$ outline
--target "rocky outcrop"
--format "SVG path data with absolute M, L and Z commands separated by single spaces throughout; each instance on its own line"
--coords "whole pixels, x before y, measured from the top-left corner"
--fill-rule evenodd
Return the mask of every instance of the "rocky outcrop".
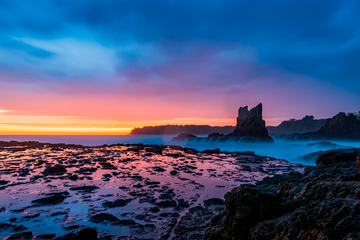
M 248 106 L 242 107 L 240 107 L 238 111 L 237 124 L 235 130 L 233 131 L 233 135 L 236 136 L 242 136 L 263 137 L 268 137 L 268 133 L 266 128 L 265 126 L 265 122 L 262 117 L 262 104 L 260 103 L 249 111 Z
M 173 141 L 189 141 L 193 140 L 197 138 L 197 136 L 190 133 L 182 133 L 180 134 L 176 137 L 172 138 Z
M 204 239 L 312 239 L 360 239 L 360 174 L 356 167 L 355 161 L 360 161 L 359 157 L 360 149 L 330 150 L 318 156 L 315 167 L 306 167 L 303 174 L 294 172 L 290 174 L 267 178 L 255 185 L 243 185 L 234 189 L 225 195 L 225 211 L 212 220 L 211 227 L 207 230 Z
M 248 106 L 240 107 L 238 111 L 237 124 L 235 130 L 227 136 L 236 137 L 240 137 L 253 138 L 257 140 L 269 141 L 273 141 L 271 137 L 269 137 L 268 132 L 265 126 L 265 122 L 262 117 L 262 104 L 260 103 L 249 111 Z
M 317 133 L 317 135 L 318 135 L 325 138 L 336 139 L 360 139 L 360 121 L 358 121 L 356 117 L 352 114 L 348 115 L 347 117 L 345 113 L 341 112 L 332 118 L 327 120 L 325 124 Z
M 268 132 L 265 126 L 265 122 L 262 117 L 262 104 L 260 103 L 249 111 L 247 106 L 239 108 L 238 113 L 237 121 L 237 125 L 234 131 L 226 135 L 220 132 L 214 132 L 208 135 L 208 137 L 198 137 L 190 133 L 182 133 L 172 139 L 174 141 L 193 141 L 200 142 L 204 141 L 209 142 L 242 142 L 246 143 L 261 142 L 273 142 L 273 140 L 268 134 Z
M 348 117 L 345 113 L 341 112 L 329 119 L 327 119 L 323 127 L 319 130 L 315 132 L 310 132 L 302 134 L 297 134 L 283 135 L 279 137 L 287 140 L 360 140 L 360 122 L 353 114 L 349 114 Z

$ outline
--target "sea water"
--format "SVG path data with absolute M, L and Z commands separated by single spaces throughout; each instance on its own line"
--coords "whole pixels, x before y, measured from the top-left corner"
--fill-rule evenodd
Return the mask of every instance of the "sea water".
M 253 143 L 205 141 L 198 142 L 194 141 L 187 142 L 185 141 L 172 141 L 173 136 L 138 135 L 121 135 L 117 136 L 111 135 L 10 135 L 0 135 L 0 141 L 8 141 L 12 140 L 17 141 L 36 141 L 50 143 L 80 144 L 86 146 L 97 146 L 105 144 L 138 144 L 136 143 L 151 144 L 178 145 L 183 147 L 192 148 L 200 151 L 208 149 L 214 149 L 218 148 L 222 151 L 252 151 L 261 156 L 273 157 L 279 159 L 284 159 L 290 162 L 296 163 L 300 163 L 308 165 L 315 165 L 315 160 L 305 160 L 300 158 L 300 157 L 310 153 L 338 148 L 360 148 L 360 142 L 342 141 L 331 141 L 332 145 L 328 142 L 324 144 L 317 144 L 323 141 L 288 141 L 274 138 L 274 143 Z

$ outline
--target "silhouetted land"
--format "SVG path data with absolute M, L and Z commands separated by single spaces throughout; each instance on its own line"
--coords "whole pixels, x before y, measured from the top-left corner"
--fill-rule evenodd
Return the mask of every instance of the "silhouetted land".
M 131 131 L 130 135 L 176 135 L 184 132 L 199 135 L 206 135 L 210 134 L 214 132 L 225 134 L 232 132 L 235 128 L 234 126 L 224 126 L 220 127 L 220 126 L 198 125 L 163 125 L 159 126 L 147 126 L 140 128 L 135 128 Z
M 314 116 L 308 116 L 309 115 L 306 116 L 300 120 L 291 119 L 286 121 L 284 121 L 279 125 L 275 127 L 276 126 L 267 126 L 267 127 L 269 134 L 284 134 L 301 133 L 314 132 L 320 130 L 321 127 L 323 127 L 327 119 L 314 119 Z
M 130 135 L 177 135 L 181 133 L 189 133 L 197 135 L 208 135 L 212 133 L 218 133 L 226 135 L 234 131 L 235 126 L 220 126 L 198 125 L 162 125 L 158 126 L 147 126 L 140 128 L 135 128 L 131 131 Z M 317 131 L 322 127 L 323 127 L 327 119 L 316 119 L 312 116 L 306 116 L 299 120 L 292 119 L 284 121 L 278 126 L 268 126 L 266 127 L 270 135 L 271 134 L 285 134 L 300 133 L 313 132 Z
M 341 112 L 329 119 L 327 119 L 323 127 L 317 131 L 300 134 L 291 134 L 282 136 L 280 137 L 289 140 L 336 140 L 334 139 L 341 140 L 351 140 L 360 141 L 360 122 L 355 115 L 351 114 L 346 115 L 344 112 Z

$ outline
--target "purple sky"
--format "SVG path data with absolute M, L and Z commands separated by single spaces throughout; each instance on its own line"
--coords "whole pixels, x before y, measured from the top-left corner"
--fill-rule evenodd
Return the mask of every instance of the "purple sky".
M 170 123 L 224 125 L 234 124 L 238 107 L 247 105 L 251 108 L 261 102 L 264 106 L 264 116 L 268 125 L 278 124 L 282 120 L 313 115 L 317 118 L 328 118 L 340 112 L 358 112 L 360 108 L 360 2 L 356 0 L 324 1 L 231 1 L 155 1 L 141 0 L 137 1 L 49 0 L 1 0 L 0 5 L 0 131 L 11 132 L 21 132 L 25 128 L 33 128 L 33 132 L 42 132 L 65 129 L 81 129 L 104 129 L 108 132 L 116 128 L 120 131 L 138 126 Z

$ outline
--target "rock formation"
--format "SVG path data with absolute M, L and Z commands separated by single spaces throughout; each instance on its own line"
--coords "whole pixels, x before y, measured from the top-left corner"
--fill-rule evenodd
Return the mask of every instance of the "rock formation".
M 273 140 L 268 134 L 268 132 L 265 126 L 265 122 L 262 117 L 262 104 L 260 103 L 249 111 L 248 106 L 240 107 L 238 111 L 237 124 L 236 128 L 230 133 L 226 135 L 220 132 L 214 132 L 209 134 L 207 138 L 201 137 L 197 137 L 190 133 L 182 133 L 172 139 L 174 141 L 209 141 L 216 142 L 214 141 L 223 142 L 231 141 L 238 142 L 238 141 L 247 143 L 258 142 L 273 142 Z
M 315 132 L 310 132 L 302 134 L 296 134 L 284 135 L 280 137 L 289 140 L 333 140 L 331 139 L 338 140 L 360 140 L 360 122 L 353 114 L 349 114 L 348 117 L 345 113 L 341 112 L 329 119 L 327 119 L 323 127 L 319 130 Z
M 265 179 L 255 185 L 248 184 L 237 187 L 225 195 L 225 211 L 211 220 L 211 226 L 207 231 L 204 239 L 223 239 L 227 240 L 244 239 L 360 239 L 360 174 L 356 167 L 355 162 L 360 160 L 358 156 L 360 149 L 343 149 L 328 151 L 318 157 L 316 163 L 316 167 L 307 166 L 302 174 L 294 172 Z
M 360 139 L 360 121 L 358 121 L 356 117 L 352 114 L 348 115 L 347 117 L 345 113 L 341 112 L 332 118 L 327 120 L 325 124 L 317 133 L 317 135 L 318 135 L 325 138 L 337 139 Z
M 176 137 L 172 138 L 173 141 L 188 141 L 193 140 L 197 138 L 197 136 L 190 133 L 182 133 L 180 134 Z
M 235 130 L 227 136 L 236 137 L 244 137 L 256 139 L 256 140 L 273 141 L 271 137 L 269 137 L 268 132 L 265 126 L 265 122 L 262 117 L 262 104 L 260 103 L 249 111 L 248 106 L 240 107 L 238 111 L 237 124 Z

